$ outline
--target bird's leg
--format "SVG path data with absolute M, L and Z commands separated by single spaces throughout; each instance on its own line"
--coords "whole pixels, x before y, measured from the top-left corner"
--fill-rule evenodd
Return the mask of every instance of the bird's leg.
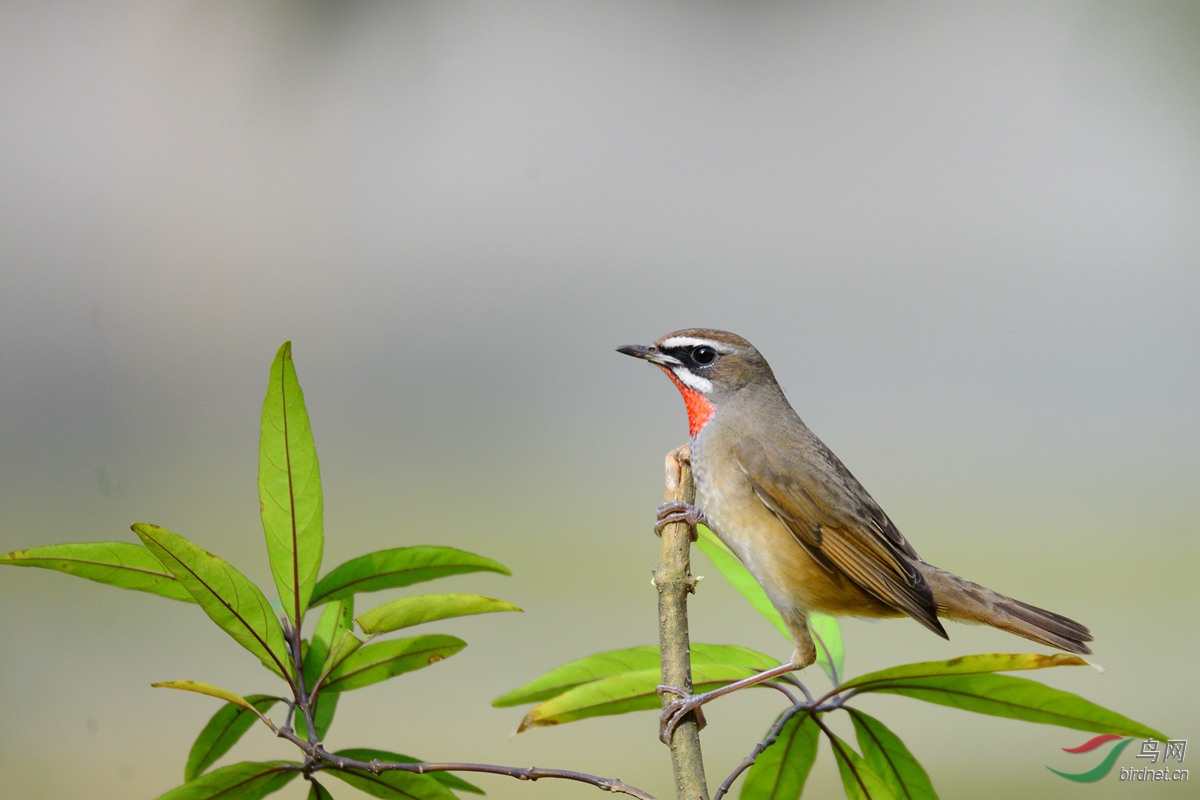
M 699 524 L 707 524 L 707 520 L 703 511 L 697 507 L 681 500 L 671 500 L 660 505 L 657 509 L 657 519 L 654 529 L 657 534 L 661 535 L 663 529 L 666 525 L 678 522 L 685 522 L 693 528 Z
M 695 711 L 699 721 L 703 719 L 699 712 L 701 706 L 719 697 L 741 689 L 760 684 L 782 676 L 796 669 L 798 665 L 788 662 L 699 695 L 688 693 L 678 688 L 666 686 L 656 687 L 659 693 L 669 692 L 680 696 L 662 712 L 660 719 L 660 739 L 668 745 L 674 730 L 688 713 Z

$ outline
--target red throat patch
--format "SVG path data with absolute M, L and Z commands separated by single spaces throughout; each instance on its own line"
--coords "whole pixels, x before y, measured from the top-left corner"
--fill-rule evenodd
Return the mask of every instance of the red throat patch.
M 694 437 L 699 433 L 715 412 L 715 407 L 705 396 L 682 383 L 674 373 L 668 368 L 659 366 L 678 388 L 684 400 L 688 416 L 690 437 Z

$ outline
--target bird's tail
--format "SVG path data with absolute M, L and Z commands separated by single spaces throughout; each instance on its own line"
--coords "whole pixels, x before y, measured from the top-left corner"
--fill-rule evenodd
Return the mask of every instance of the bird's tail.
M 1016 600 L 928 564 L 920 563 L 919 568 L 928 582 L 936 599 L 939 616 L 964 622 L 984 624 L 1007 631 L 1045 645 L 1080 654 L 1088 654 L 1092 651 L 1085 643 L 1093 638 L 1087 627 L 1061 615 Z

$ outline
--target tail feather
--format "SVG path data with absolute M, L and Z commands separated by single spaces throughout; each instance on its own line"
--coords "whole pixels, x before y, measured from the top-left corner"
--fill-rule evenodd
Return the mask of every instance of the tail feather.
M 1090 654 L 1092 650 L 1084 643 L 1092 641 L 1093 637 L 1087 627 L 1064 616 L 1014 599 L 930 565 L 921 563 L 919 567 L 932 589 L 937 603 L 939 616 L 964 622 L 984 624 L 1007 631 L 1042 644 L 1078 654 Z

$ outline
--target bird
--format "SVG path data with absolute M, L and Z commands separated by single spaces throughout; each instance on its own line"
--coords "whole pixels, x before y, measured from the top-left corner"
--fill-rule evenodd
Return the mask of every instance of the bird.
M 1090 630 L 1072 619 L 1009 597 L 925 562 L 879 505 L 839 458 L 812 432 L 789 403 L 766 359 L 749 341 L 731 332 L 706 328 L 690 328 L 669 333 L 651 345 L 625 345 L 618 352 L 648 361 L 668 375 L 683 397 L 688 415 L 690 458 L 695 484 L 695 506 L 674 500 L 659 507 L 656 532 L 671 522 L 703 523 L 737 556 L 759 583 L 785 623 L 795 646 L 790 661 L 698 696 L 672 687 L 659 687 L 679 696 L 664 712 L 660 734 L 665 742 L 680 719 L 716 697 L 802 669 L 814 663 L 817 654 L 807 621 L 811 612 L 869 618 L 910 617 L 934 633 L 948 639 L 942 619 L 985 624 L 1054 648 L 1089 655 Z

